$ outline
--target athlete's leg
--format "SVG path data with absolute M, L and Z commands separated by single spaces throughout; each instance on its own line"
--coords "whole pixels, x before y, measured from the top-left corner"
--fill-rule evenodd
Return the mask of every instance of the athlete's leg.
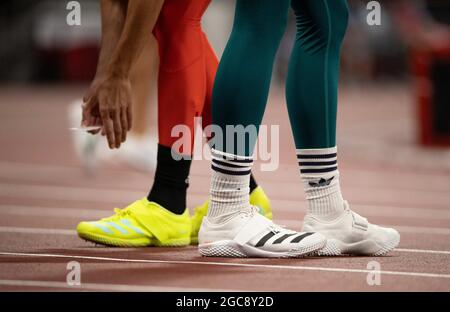
M 287 83 L 287 101 L 290 119 L 296 145 L 301 174 L 308 203 L 308 212 L 302 229 L 309 231 L 318 231 L 328 237 L 328 243 L 323 254 L 339 254 L 343 253 L 373 255 L 380 255 L 392 249 L 398 244 L 399 236 L 395 230 L 382 228 L 369 224 L 366 219 L 350 211 L 341 194 L 339 182 L 339 173 L 337 167 L 336 127 L 337 98 L 339 71 L 340 49 L 347 25 L 348 13 L 346 0 L 291 0 L 297 21 L 297 34 L 290 62 Z
M 340 49 L 347 25 L 348 12 L 346 0 L 292 0 L 292 4 L 296 17 L 297 32 L 289 66 L 286 90 L 288 110 L 300 164 L 310 211 L 320 214 L 332 219 L 341 214 L 344 208 L 344 203 L 340 192 L 336 156 L 335 158 L 337 96 L 340 54 Z M 318 158 L 323 160 L 320 162 L 309 161 L 311 155 L 302 154 L 322 154 Z M 320 187 L 313 183 L 317 180 L 323 179 L 327 181 L 324 186 Z
M 237 0 L 235 16 L 232 32 L 222 57 L 217 74 L 213 91 L 213 124 L 218 125 L 225 131 L 226 125 L 241 125 L 245 126 L 252 125 L 259 127 L 265 109 L 271 78 L 274 58 L 286 26 L 289 0 Z M 247 156 L 252 154 L 256 137 L 246 145 L 243 153 Z M 216 148 L 224 152 L 235 153 L 235 151 L 227 149 L 226 144 L 222 147 L 216 146 Z
M 212 151 L 212 178 L 210 196 L 211 203 L 207 216 L 203 221 L 199 236 L 199 249 L 201 254 L 207 256 L 223 256 L 242 257 L 249 256 L 272 257 L 292 257 L 307 254 L 321 248 L 326 240 L 319 234 L 307 233 L 301 234 L 278 227 L 269 220 L 259 215 L 249 204 L 249 196 L 248 192 L 252 160 L 251 156 L 257 137 L 252 137 L 244 147 L 218 143 Z M 219 66 L 213 93 L 213 124 L 220 126 L 225 134 L 226 125 L 259 126 L 265 109 L 271 77 L 274 58 L 285 28 L 289 1 L 257 0 L 237 0 L 235 19 L 232 33 Z
M 298 148 L 321 148 L 334 147 L 336 142 L 336 127 L 337 95 L 339 72 L 340 49 L 347 25 L 348 13 L 346 0 L 292 0 L 292 4 L 296 17 L 297 32 L 289 66 L 287 82 L 287 104 L 296 146 Z
M 188 178 L 191 160 L 187 159 L 175 160 L 171 153 L 177 153 L 181 155 L 191 156 L 194 137 L 194 117 L 201 115 L 205 99 L 206 89 L 206 78 L 204 48 L 204 35 L 201 29 L 201 18 L 211 0 L 194 1 L 184 0 L 166 0 L 154 31 L 159 46 L 160 62 L 158 82 L 158 127 L 159 137 L 158 160 L 154 183 L 148 195 L 148 200 L 156 202 L 173 212 L 180 214 L 186 210 L 186 192 L 188 185 Z M 184 141 L 188 143 L 175 148 L 174 144 L 179 138 L 172 134 L 172 130 L 177 126 L 190 129 L 189 137 Z
M 206 35 L 204 33 L 203 38 L 203 46 L 205 65 L 205 75 L 206 81 L 205 98 L 204 105 L 202 111 L 202 128 L 204 129 L 212 123 L 212 112 L 211 107 L 213 86 L 219 63 L 219 61 Z
M 186 206 L 186 199 L 187 179 L 190 167 L 190 160 L 173 160 L 171 147 L 176 139 L 171 137 L 172 126 L 181 125 L 188 125 L 193 131 L 193 117 L 201 114 L 205 95 L 205 73 L 202 55 L 202 33 L 200 29 L 200 18 L 209 1 L 171 0 L 166 0 L 154 32 L 158 40 L 160 56 L 160 65 L 158 90 L 159 102 L 159 141 L 157 167 L 153 186 L 148 197 L 133 203 L 124 210 L 118 211 L 113 217 L 95 222 L 84 222 L 79 225 L 78 232 L 82 237 L 101 243 L 118 246 L 177 245 L 186 245 L 190 243 L 191 221 Z M 187 141 L 192 144 L 193 134 Z M 181 150 L 176 152 L 183 153 L 188 152 Z
M 212 90 L 218 65 L 218 59 L 205 34 L 203 42 L 206 77 L 206 91 L 204 104 L 202 114 L 202 127 L 205 128 L 211 124 L 212 117 L 211 114 L 211 110 Z M 259 186 L 251 173 L 250 177 L 249 192 L 249 200 L 250 204 L 258 207 L 261 214 L 271 219 L 272 219 L 272 211 L 270 201 L 263 189 Z M 209 200 L 194 208 L 195 213 L 192 219 L 191 243 L 198 243 L 198 234 L 203 219 L 206 215 L 209 207 Z
M 202 127 L 205 128 L 212 124 L 212 113 L 211 108 L 212 96 L 212 92 L 215 78 L 219 62 L 217 57 L 211 45 L 208 40 L 205 34 L 203 37 L 204 47 L 205 66 L 206 74 L 206 90 L 204 105 L 202 113 Z M 258 186 L 256 180 L 251 173 L 250 180 L 250 195 Z M 263 208 L 265 210 L 270 210 L 269 204 L 268 206 Z

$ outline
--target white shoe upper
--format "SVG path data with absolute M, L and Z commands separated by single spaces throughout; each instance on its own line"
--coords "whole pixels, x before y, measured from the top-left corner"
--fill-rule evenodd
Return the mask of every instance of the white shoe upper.
M 204 218 L 199 233 L 199 249 L 209 246 L 232 248 L 238 249 L 246 256 L 259 256 L 264 257 L 289 256 L 297 251 L 301 254 L 314 251 L 319 249 L 325 245 L 325 239 L 322 235 L 315 233 L 302 233 L 286 229 L 273 223 L 272 221 L 259 214 L 257 207 L 252 207 L 251 211 L 240 213 L 222 223 L 211 223 L 207 217 Z
M 323 234 L 328 240 L 330 244 L 336 244 L 332 247 L 340 250 L 339 254 L 381 255 L 391 250 L 397 246 L 400 239 L 400 235 L 395 229 L 383 227 L 369 223 L 367 219 L 350 210 L 347 202 L 344 202 L 345 208 L 344 212 L 337 218 L 331 221 L 324 221 L 312 215 L 306 215 L 303 224 L 302 231 L 314 231 Z

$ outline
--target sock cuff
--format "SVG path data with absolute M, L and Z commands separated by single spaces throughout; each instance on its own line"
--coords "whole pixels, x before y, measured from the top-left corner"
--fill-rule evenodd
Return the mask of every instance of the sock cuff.
M 324 148 L 312 149 L 296 149 L 296 153 L 298 156 L 301 155 L 307 156 L 308 155 L 322 155 L 333 154 L 337 154 L 337 146 L 333 146 L 335 147 Z
M 211 154 L 213 159 L 218 159 L 223 160 L 234 161 L 240 163 L 248 163 L 252 164 L 253 160 L 253 156 L 245 156 L 237 155 L 220 151 L 215 149 L 211 149 Z
M 248 156 L 242 156 L 226 153 L 212 149 L 211 153 L 212 155 L 212 169 L 223 174 L 235 176 L 241 176 L 250 174 L 253 162 L 253 158 Z
M 332 174 L 338 174 L 337 153 L 337 147 L 330 147 L 332 148 L 316 149 L 297 149 L 297 158 L 300 168 L 300 172 L 302 176 L 316 176 Z

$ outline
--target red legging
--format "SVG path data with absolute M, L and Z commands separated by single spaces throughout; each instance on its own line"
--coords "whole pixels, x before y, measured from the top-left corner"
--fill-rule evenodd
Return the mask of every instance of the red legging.
M 214 79 L 218 65 L 218 59 L 201 27 L 201 18 L 211 0 L 166 0 L 154 30 L 155 36 L 158 42 L 160 59 L 158 83 L 158 120 L 159 144 L 170 147 L 179 139 L 171 136 L 172 128 L 177 125 L 188 125 L 191 135 L 190 141 L 191 145 L 190 151 L 176 150 L 181 154 L 192 154 L 194 139 L 194 117 L 203 117 L 203 128 L 211 123 L 211 96 Z

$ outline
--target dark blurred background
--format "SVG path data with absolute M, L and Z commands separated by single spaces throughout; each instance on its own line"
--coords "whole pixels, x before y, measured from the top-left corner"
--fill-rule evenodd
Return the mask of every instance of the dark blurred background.
M 100 36 L 99 0 L 80 0 L 82 11 L 80 26 L 69 26 L 66 22 L 67 11 L 66 6 L 69 1 L 52 0 L 46 1 L 17 0 L 0 2 L 0 82 L 27 83 L 88 81 L 94 73 Z M 382 9 L 382 26 L 369 26 L 366 21 L 368 1 L 348 0 L 351 13 L 350 24 L 343 51 L 342 72 L 344 81 L 375 81 L 386 78 L 395 79 L 403 79 L 408 76 L 409 58 L 411 50 L 424 41 L 432 41 L 433 32 L 439 32 L 441 26 L 450 24 L 450 0 L 399 0 L 379 1 Z M 205 18 L 205 29 L 220 55 L 228 35 L 234 7 L 234 0 L 214 0 Z M 279 52 L 279 60 L 276 72 L 276 79 L 283 80 L 295 27 L 294 21 L 291 16 L 287 34 Z M 434 40 L 446 40 L 443 36 Z
M 423 147 L 444 148 L 450 147 L 450 0 L 388 0 L 378 1 L 381 6 L 381 25 L 369 25 L 366 18 L 369 13 L 367 0 L 348 0 L 350 11 L 349 25 L 342 49 L 340 95 L 340 122 L 345 123 L 347 117 L 359 110 L 363 115 L 374 118 L 375 110 L 383 110 L 379 121 L 372 120 L 373 135 L 369 138 L 379 140 L 386 148 L 394 146 L 400 151 L 402 146 L 407 150 L 407 154 L 426 153 L 430 164 L 442 156 L 437 149 L 427 153 Z M 0 110 L 9 100 L 18 103 L 25 100 L 18 97 L 27 94 L 31 97 L 45 86 L 49 103 L 60 102 L 65 105 L 80 100 L 95 72 L 101 34 L 100 27 L 100 0 L 78 0 L 81 7 L 81 26 L 68 26 L 66 19 L 69 12 L 66 6 L 70 1 L 52 0 L 42 1 L 26 0 L 0 1 Z M 204 17 L 203 27 L 220 58 L 230 32 L 233 19 L 235 0 L 213 0 Z M 283 89 L 289 57 L 295 33 L 295 22 L 291 11 L 286 33 L 279 50 L 274 71 L 271 105 L 283 104 Z M 148 59 L 157 59 L 153 42 L 152 51 L 141 57 L 141 73 L 136 75 L 136 79 L 150 94 L 148 102 L 155 108 L 157 63 Z M 342 144 L 354 145 L 356 151 L 367 150 L 367 157 L 374 157 L 377 151 L 382 158 L 382 149 L 366 138 L 357 139 L 350 135 L 357 135 L 368 123 L 354 124 L 351 133 L 338 136 Z M 148 124 L 155 126 L 155 110 L 134 114 L 138 116 L 153 116 L 153 121 L 148 121 L 144 118 L 135 125 L 142 124 L 140 134 L 143 139 Z M 77 123 L 79 118 L 79 104 L 74 104 L 70 119 Z M 389 115 L 393 126 L 389 129 L 386 125 Z M 59 91 L 65 95 L 64 100 L 55 96 Z M 450 156 L 444 167 L 450 168 Z M 275 121 L 281 124 L 287 123 L 284 119 Z M 345 111 L 354 105 L 350 112 Z M 145 74 L 151 70 L 151 76 Z M 156 132 L 151 130 L 154 138 Z

